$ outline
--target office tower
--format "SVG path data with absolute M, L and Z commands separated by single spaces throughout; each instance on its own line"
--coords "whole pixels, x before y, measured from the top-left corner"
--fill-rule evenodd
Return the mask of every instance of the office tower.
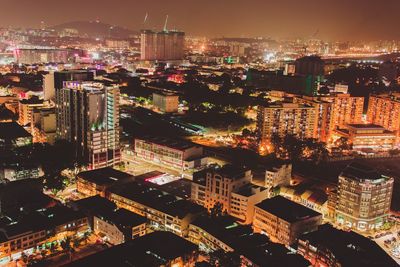
M 394 179 L 383 175 L 379 173 L 374 169 L 368 166 L 353 162 L 346 167 L 339 176 L 337 196 L 336 219 L 338 223 L 350 228 L 362 231 L 377 229 L 386 221 L 389 215 L 393 189 Z
M 397 140 L 400 136 L 400 93 L 386 93 L 388 94 L 372 95 L 369 97 L 369 101 L 367 115 L 367 120 L 368 122 L 382 126 L 388 130 L 396 132 Z
M 164 30 L 160 32 L 157 32 L 149 30 L 142 30 L 141 35 L 141 60 L 179 60 L 183 59 L 184 53 L 184 39 L 185 33 L 177 31 L 170 31 Z
M 297 59 L 295 62 L 295 74 L 301 76 L 305 77 L 305 91 L 303 92 L 307 95 L 315 95 L 317 91 L 318 85 L 323 79 L 324 73 L 324 61 L 320 57 L 316 56 L 308 56 Z
M 297 59 L 295 62 L 295 73 L 299 75 L 304 75 L 323 76 L 324 74 L 324 62 L 320 57 L 316 56 L 308 56 Z
M 257 122 L 257 129 L 261 144 L 268 145 L 272 137 L 276 135 L 283 137 L 287 135 L 294 135 L 301 139 L 314 137 L 314 132 L 316 120 L 316 109 L 312 106 L 305 105 L 294 103 L 278 103 L 258 107 Z
M 50 72 L 52 73 L 44 74 L 43 77 L 43 87 L 44 99 L 45 101 L 54 100 L 55 98 L 55 87 L 54 76 L 54 72 Z
M 43 82 L 44 100 L 46 101 L 53 100 L 54 102 L 55 98 L 56 90 L 63 88 L 63 83 L 66 81 L 92 81 L 94 78 L 94 73 L 89 71 L 83 70 L 69 70 L 65 71 L 52 72 L 43 75 Z
M 111 85 L 97 82 L 64 82 L 64 88 L 56 91 L 57 127 L 57 137 L 72 142 L 76 150 L 77 158 L 88 164 L 90 168 L 94 169 L 114 165 L 120 161 L 119 124 L 119 87 L 115 85 Z
M 54 72 L 54 82 L 55 90 L 62 89 L 65 81 L 93 81 L 94 77 L 94 72 L 90 71 L 82 70 L 66 70 L 68 71 L 64 71 Z

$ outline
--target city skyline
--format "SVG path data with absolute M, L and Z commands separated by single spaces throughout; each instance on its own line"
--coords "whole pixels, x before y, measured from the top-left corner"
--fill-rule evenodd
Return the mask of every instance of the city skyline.
M 312 0 L 303 2 L 291 0 L 277 2 L 254 0 L 250 1 L 232 0 L 227 5 L 224 1 L 216 2 L 208 0 L 199 2 L 174 0 L 166 2 L 158 0 L 147 3 L 135 1 L 119 0 L 99 4 L 91 0 L 82 2 L 75 0 L 60 2 L 46 0 L 34 1 L 21 0 L 17 6 L 14 1 L 5 0 L 2 4 L 3 9 L 8 11 L 0 17 L 0 26 L 5 27 L 12 26 L 21 27 L 38 28 L 44 25 L 50 27 L 60 24 L 73 21 L 100 21 L 138 31 L 143 28 L 159 29 L 163 27 L 166 15 L 169 15 L 169 27 L 185 31 L 190 35 L 195 35 L 211 37 L 254 37 L 259 36 L 274 37 L 294 37 L 351 40 L 370 39 L 400 39 L 400 34 L 396 33 L 396 26 L 400 21 L 396 14 L 396 10 L 400 9 L 400 2 L 393 0 L 375 1 L 369 1 L 367 6 L 361 0 L 352 1 Z M 147 13 L 147 23 L 142 23 Z M 24 9 L 19 8 L 24 5 Z

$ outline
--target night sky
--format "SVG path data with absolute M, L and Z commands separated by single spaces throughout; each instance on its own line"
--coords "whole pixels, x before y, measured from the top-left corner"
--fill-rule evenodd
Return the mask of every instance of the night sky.
M 111 0 L 0 0 L 1 11 L 0 26 L 20 26 L 39 27 L 41 21 L 45 21 L 47 26 L 78 20 L 93 20 L 97 18 L 104 22 L 122 26 L 136 30 L 140 28 L 147 11 L 149 15 L 148 28 L 161 28 L 167 13 L 170 18 L 170 27 L 186 31 L 189 34 L 217 37 L 226 36 L 248 37 L 257 36 L 286 37 L 310 37 L 319 32 L 315 37 L 333 39 L 376 39 L 380 38 L 389 39 L 400 39 L 400 0 L 245 0 Z

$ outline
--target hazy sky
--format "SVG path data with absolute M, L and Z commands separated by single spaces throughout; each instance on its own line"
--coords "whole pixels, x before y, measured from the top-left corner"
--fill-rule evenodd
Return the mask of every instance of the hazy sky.
M 162 27 L 166 14 L 169 14 L 169 25 L 193 35 L 222 36 L 297 36 L 310 37 L 319 29 L 317 37 L 346 39 L 351 38 L 372 38 L 400 39 L 400 0 L 231 0 L 95 0 L 0 0 L 0 26 L 22 26 L 39 27 L 40 21 L 44 21 L 49 26 L 65 22 L 80 20 L 93 20 L 97 18 L 104 22 L 123 26 L 132 29 L 140 29 L 146 12 L 148 12 L 148 27 Z

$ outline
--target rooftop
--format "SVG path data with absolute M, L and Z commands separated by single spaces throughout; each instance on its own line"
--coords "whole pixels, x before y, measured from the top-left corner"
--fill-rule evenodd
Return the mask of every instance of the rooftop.
M 322 216 L 321 214 L 303 206 L 287 199 L 281 196 L 277 196 L 270 199 L 265 200 L 256 205 L 257 207 L 270 213 L 286 221 L 291 223 L 307 219 L 313 217 L 318 216 Z
M 328 249 L 335 257 L 339 262 L 341 266 L 353 266 L 374 267 L 385 266 L 389 267 L 394 266 L 398 266 L 391 258 L 391 257 L 382 250 L 375 242 L 352 231 L 348 232 L 336 229 L 326 223 L 325 225 L 320 226 L 318 230 L 301 236 L 299 240 L 309 241 L 311 245 L 319 249 L 324 250 Z
M 271 242 L 267 236 L 265 235 L 253 233 L 251 226 L 247 225 L 242 225 L 236 222 L 235 218 L 228 216 L 222 216 L 214 218 L 207 216 L 201 216 L 195 220 L 192 224 L 218 239 L 233 249 L 236 253 L 244 256 L 258 266 L 264 266 L 267 261 L 269 267 L 287 266 L 300 267 L 305 267 L 310 265 L 302 256 L 290 253 L 290 251 L 283 245 Z
M 43 104 L 44 101 L 43 100 L 38 98 L 39 97 L 32 97 L 28 99 L 24 99 L 20 100 L 21 105 L 22 104 L 26 104 L 35 105 Z
M 86 213 L 90 213 L 93 215 L 104 215 L 114 211 L 117 207 L 115 203 L 109 200 L 98 195 L 94 196 L 93 196 L 81 199 L 74 202 L 70 205 Z
M 208 171 L 210 171 L 216 173 L 224 177 L 234 179 L 240 179 L 244 177 L 246 172 L 250 170 L 246 167 L 234 165 L 230 164 L 227 164 L 222 167 L 217 167 L 219 166 L 213 167 Z
M 100 185 L 108 186 L 117 183 L 117 182 L 126 181 L 130 180 L 135 178 L 133 176 L 127 173 L 120 171 L 114 169 L 110 167 L 106 167 L 104 168 L 97 169 L 95 170 L 85 171 L 78 174 L 78 177 L 87 181 Z
M 261 191 L 261 192 L 268 189 L 265 188 L 254 184 L 247 184 L 242 187 L 236 192 L 234 193 L 245 197 L 249 197 L 255 194 L 256 192 Z
M 136 138 L 136 140 L 140 140 L 157 144 L 158 145 L 164 146 L 178 150 L 184 150 L 189 149 L 193 147 L 198 147 L 198 145 L 188 142 L 180 140 L 177 140 L 169 138 L 152 136 L 146 136 L 143 138 Z
M 360 180 L 376 180 L 381 179 L 385 176 L 383 176 L 375 169 L 367 165 L 359 163 L 360 162 L 352 162 L 341 172 L 340 176 Z
M 195 251 L 197 251 L 197 246 L 190 242 L 169 232 L 165 232 L 157 231 L 138 238 L 120 245 L 118 245 L 103 251 L 71 263 L 67 266 L 73 267 L 76 266 L 113 266 L 124 267 L 139 266 L 156 267 L 165 265 L 179 257 L 190 255 Z
M 144 217 L 125 209 L 121 208 L 112 213 L 110 213 L 106 216 L 106 220 L 107 219 L 115 224 L 123 226 L 127 226 L 132 227 L 137 226 L 143 224 L 147 222 L 147 219 Z
M 175 217 L 182 218 L 189 214 L 195 214 L 203 212 L 204 208 L 187 200 L 184 200 L 177 197 L 164 191 L 162 191 L 153 187 L 148 183 L 142 183 L 134 181 L 126 184 L 120 185 L 115 185 L 109 188 L 109 192 L 118 195 L 159 211 L 160 211 Z
M 24 128 L 15 122 L 2 122 L 4 123 L 0 123 L 0 139 L 12 139 L 26 137 L 32 137 Z
M 385 129 L 385 128 L 379 125 L 373 124 L 348 124 L 348 126 L 353 128 L 360 129 Z

